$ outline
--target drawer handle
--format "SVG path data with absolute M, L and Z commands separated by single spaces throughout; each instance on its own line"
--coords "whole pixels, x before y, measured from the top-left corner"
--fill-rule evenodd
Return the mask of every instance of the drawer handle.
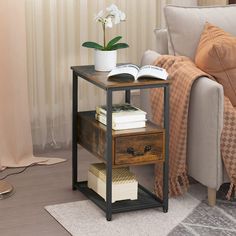
M 127 153 L 129 154 L 133 154 L 131 155 L 135 157 L 138 156 L 143 156 L 144 154 L 152 149 L 150 145 L 146 145 L 144 148 L 144 151 L 143 152 L 135 151 L 133 147 L 128 147 L 127 149 Z

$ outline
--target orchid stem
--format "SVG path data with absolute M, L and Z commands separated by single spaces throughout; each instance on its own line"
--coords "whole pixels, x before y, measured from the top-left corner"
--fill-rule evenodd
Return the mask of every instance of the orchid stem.
M 104 23 L 102 24 L 103 30 L 103 36 L 104 48 L 105 50 L 106 44 L 106 35 L 105 24 Z

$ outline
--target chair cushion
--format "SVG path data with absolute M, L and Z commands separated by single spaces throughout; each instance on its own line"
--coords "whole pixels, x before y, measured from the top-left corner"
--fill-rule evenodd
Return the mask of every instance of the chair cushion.
M 234 37 L 220 28 L 213 25 L 209 23 L 206 23 L 200 39 L 195 58 L 195 64 L 201 69 L 214 77 L 224 88 L 224 94 L 229 97 L 230 100 L 233 105 L 236 106 L 236 37 Z
M 170 41 L 172 49 L 174 55 L 183 55 L 189 57 L 193 60 L 195 55 L 202 31 L 206 22 L 211 22 L 211 23 L 220 27 L 226 31 L 236 36 L 236 5 L 230 5 L 226 6 L 222 6 L 200 7 L 186 7 L 168 6 L 164 9 L 167 27 Z

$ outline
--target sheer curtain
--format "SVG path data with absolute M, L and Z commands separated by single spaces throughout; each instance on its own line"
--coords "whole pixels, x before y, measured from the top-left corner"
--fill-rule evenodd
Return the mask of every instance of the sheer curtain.
M 1 67 L 0 72 L 0 142 L 0 172 L 7 167 L 22 167 L 37 163 L 48 165 L 60 162 L 65 160 L 57 158 L 34 157 L 33 151 L 29 112 L 28 99 L 27 73 L 26 42 L 25 0 L 9 0 L 7 1 L 0 1 L 0 15 L 1 19 L 0 24 L 0 63 Z
M 111 29 L 108 36 L 123 35 L 123 41 L 129 44 L 131 48 L 118 50 L 118 62 L 128 62 L 139 63 L 141 56 L 146 49 L 155 49 L 155 38 L 152 30 L 157 27 L 157 22 L 160 16 L 159 1 L 153 0 L 115 0 L 115 1 L 103 0 L 26 0 L 27 48 L 28 77 L 33 143 L 37 146 L 42 148 L 49 144 L 54 147 L 58 147 L 70 144 L 71 138 L 71 74 L 70 66 L 76 65 L 93 64 L 93 51 L 86 48 L 82 48 L 81 45 L 84 41 L 90 40 L 99 42 L 102 38 L 100 27 L 94 21 L 94 15 L 111 3 L 117 4 L 119 8 L 125 12 L 127 16 L 126 22 L 118 25 Z M 104 95 L 102 91 L 88 84 L 84 81 L 79 81 L 79 110 L 85 110 L 92 109 L 98 104 L 104 103 Z M 119 94 L 116 99 L 120 99 Z

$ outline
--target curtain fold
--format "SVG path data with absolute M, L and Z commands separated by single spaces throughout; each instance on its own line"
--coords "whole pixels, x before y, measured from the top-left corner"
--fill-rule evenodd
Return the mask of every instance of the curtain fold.
M 32 140 L 30 122 L 28 98 L 27 71 L 26 52 L 26 38 L 25 15 L 25 0 L 10 0 L 8 1 L 0 1 L 0 14 L 1 18 L 0 25 L 0 63 L 1 67 L 0 74 L 0 144 L 0 171 L 7 167 L 17 167 L 28 166 L 35 163 L 46 164 L 52 164 L 64 161 L 63 159 L 57 158 L 51 158 L 35 157 L 33 154 Z

